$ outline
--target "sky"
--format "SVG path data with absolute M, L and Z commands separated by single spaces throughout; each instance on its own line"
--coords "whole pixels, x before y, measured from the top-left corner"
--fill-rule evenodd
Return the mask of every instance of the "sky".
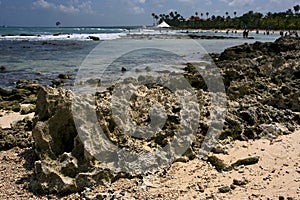
M 185 17 L 189 17 L 195 14 L 195 12 L 202 13 L 209 12 L 210 15 L 220 16 L 224 16 L 226 11 L 232 16 L 235 10 L 238 16 L 251 10 L 255 12 L 260 12 L 264 14 L 268 12 L 280 12 L 289 9 L 293 10 L 293 6 L 300 4 L 300 0 L 63 0 L 0 0 L 0 25 L 15 26 L 55 26 L 56 21 L 60 21 L 63 26 L 105 26 L 152 25 L 153 21 L 151 14 L 154 13 L 158 14 L 165 13 L 172 11 L 176 11 Z

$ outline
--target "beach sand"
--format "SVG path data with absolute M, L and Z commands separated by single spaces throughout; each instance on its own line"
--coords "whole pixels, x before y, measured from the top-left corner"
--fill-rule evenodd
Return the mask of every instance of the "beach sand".
M 211 197 L 218 199 L 278 199 L 280 195 L 286 198 L 291 197 L 295 199 L 300 199 L 300 145 L 299 130 L 290 135 L 281 136 L 272 142 L 268 140 L 264 139 L 246 142 L 234 141 L 228 155 L 215 155 L 226 163 L 231 164 L 240 159 L 256 156 L 260 157 L 258 164 L 246 166 L 241 166 L 229 172 L 220 173 L 215 170 L 209 164 L 196 160 L 186 163 L 174 163 L 168 176 L 172 178 L 164 183 L 157 185 L 157 188 L 151 188 L 150 191 L 156 192 L 176 190 L 180 193 L 179 199 L 195 199 Z M 243 186 L 236 186 L 236 188 L 225 194 L 219 193 L 219 188 L 233 184 L 234 179 L 249 182 Z M 200 187 L 204 189 L 203 193 L 197 191 Z M 163 181 L 158 179 L 158 182 Z
M 142 199 L 147 198 L 174 199 L 254 199 L 279 199 L 280 196 L 286 199 L 290 197 L 294 199 L 300 199 L 300 136 L 299 130 L 292 134 L 278 137 L 275 141 L 271 141 L 264 139 L 246 142 L 234 141 L 228 155 L 215 155 L 226 163 L 230 164 L 240 159 L 256 156 L 260 157 L 259 161 L 256 165 L 241 166 L 229 172 L 218 173 L 210 164 L 196 159 L 186 163 L 174 163 L 165 177 L 157 177 L 153 176 L 144 182 L 145 191 L 127 195 L 130 197 L 137 197 Z M 238 186 L 227 193 L 221 193 L 218 189 L 224 186 L 229 186 L 233 184 L 234 180 L 247 183 L 244 185 Z M 118 185 L 117 181 L 114 185 Z
M 295 58 L 286 60 L 269 54 L 271 52 L 275 53 L 269 44 L 265 45 L 257 43 L 252 57 L 256 58 L 249 61 L 248 44 L 232 48 L 228 50 L 217 58 L 223 62 L 224 69 L 229 69 L 224 72 L 231 84 L 228 94 L 232 100 L 229 105 L 229 123 L 238 124 L 227 128 L 234 137 L 235 129 L 242 130 L 253 130 L 256 126 L 272 124 L 271 129 L 266 130 L 268 134 L 273 136 L 272 139 L 263 139 L 252 140 L 248 138 L 259 138 L 265 136 L 259 132 L 253 131 L 258 134 L 240 138 L 248 141 L 240 141 L 228 138 L 221 142 L 229 154 L 210 154 L 220 159 L 228 166 L 241 159 L 259 157 L 258 163 L 245 166 L 243 165 L 234 168 L 230 171 L 224 172 L 219 172 L 206 160 L 194 159 L 187 162 L 175 162 L 167 169 L 163 169 L 159 172 L 145 176 L 121 178 L 110 185 L 88 186 L 84 191 L 61 197 L 53 195 L 38 196 L 30 191 L 29 183 L 33 180 L 34 166 L 38 169 L 39 165 L 34 165 L 35 160 L 38 160 L 31 142 L 30 128 L 24 133 L 26 122 L 13 130 L 9 130 L 11 124 L 28 116 L 13 112 L 0 112 L 0 124 L 3 133 L 7 131 L 8 142 L 14 141 L 15 137 L 25 138 L 23 148 L 15 147 L 8 150 L 0 151 L 0 199 L 173 199 L 266 199 L 300 199 L 300 145 L 298 84 L 297 80 L 299 75 L 295 69 Z M 294 44 L 299 46 L 297 41 L 283 39 L 275 44 L 278 48 L 285 49 Z M 56 99 L 45 91 L 44 96 L 40 96 L 40 105 L 45 105 L 51 96 L 51 103 L 62 99 Z M 57 128 L 47 124 L 53 115 L 49 115 L 46 119 L 48 120 L 43 130 L 50 131 Z M 41 186 L 36 191 L 48 185 L 53 179 L 41 180 Z M 56 161 L 49 158 L 47 154 L 42 154 L 43 158 L 40 163 Z M 275 131 L 281 128 L 280 122 L 289 127 L 288 131 Z M 46 142 L 58 142 L 52 139 L 51 135 L 46 135 Z M 287 58 L 294 54 L 295 50 L 285 51 Z M 257 110 L 257 116 L 252 117 L 251 107 Z M 277 80 L 283 80 L 286 87 L 276 83 Z M 66 145 L 73 145 L 76 140 L 72 138 Z M 261 49 L 265 49 L 265 60 L 261 56 Z M 253 81 L 253 73 L 260 72 Z M 273 82 L 269 83 L 269 79 L 265 77 L 273 77 Z M 58 167 L 46 171 L 55 172 Z M 55 181 L 55 189 L 61 189 Z M 54 133 L 61 133 L 67 126 L 58 131 Z M 236 76 L 237 80 L 231 80 L 232 75 Z M 34 92 L 39 88 L 33 84 Z M 64 99 L 63 103 L 68 104 L 68 99 Z M 239 62 L 231 59 L 239 57 Z M 278 136 L 275 134 L 287 134 L 291 134 Z M 27 115 L 32 118 L 34 113 Z M 267 93 L 261 95 L 262 90 Z M 51 109 L 58 109 L 52 105 Z M 241 87 L 248 84 L 250 87 Z M 39 121 L 44 123 L 44 118 Z M 263 59 L 257 63 L 257 59 Z M 56 119 L 60 123 L 61 118 Z M 244 96 L 248 93 L 253 95 Z M 45 109 L 50 108 L 47 104 Z M 295 54 L 298 60 L 299 55 Z M 262 83 L 267 85 L 262 87 Z M 273 72 L 270 76 L 269 71 Z
M 100 186 L 78 193 L 63 197 L 60 199 L 93 199 L 97 196 L 109 193 L 109 189 L 115 193 L 125 193 L 125 199 L 230 199 L 279 199 L 280 196 L 286 199 L 290 197 L 294 199 L 300 199 L 300 131 L 296 130 L 293 134 L 280 136 L 276 139 L 272 141 L 266 139 L 262 139 L 253 141 L 233 141 L 227 155 L 221 154 L 214 155 L 223 160 L 225 164 L 230 164 L 240 159 L 257 156 L 260 158 L 257 164 L 246 166 L 240 166 L 229 172 L 219 172 L 207 162 L 196 159 L 186 163 L 178 162 L 174 163 L 164 175 L 153 175 L 145 177 L 142 180 L 137 178 L 129 179 L 121 179 L 113 183 L 111 187 Z M 7 151 L 1 151 L 0 158 L 0 199 L 38 199 L 59 198 L 56 196 L 37 196 L 31 193 L 28 189 L 28 184 L 33 170 L 34 154 L 32 148 L 22 149 L 16 147 Z M 6 113 L 0 119 L 1 125 L 7 127 L 9 123 L 19 119 L 25 117 L 17 113 Z M 243 183 L 239 186 L 237 185 L 227 193 L 221 193 L 218 189 L 224 186 L 232 186 L 234 181 Z
M 0 127 L 5 128 L 11 128 L 11 124 L 17 121 L 23 120 L 24 118 L 29 117 L 31 119 L 33 118 L 34 114 L 35 113 L 31 113 L 24 115 L 20 114 L 19 112 L 7 111 L 0 111 Z

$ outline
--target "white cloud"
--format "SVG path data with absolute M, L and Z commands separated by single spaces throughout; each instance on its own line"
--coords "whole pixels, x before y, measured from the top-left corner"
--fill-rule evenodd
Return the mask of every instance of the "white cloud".
M 143 7 L 146 2 L 146 0 L 123 0 L 123 2 L 125 5 L 125 7 L 130 14 L 138 15 L 143 14 L 145 13 L 145 9 Z
M 206 5 L 212 5 L 212 0 L 206 0 Z
M 284 0 L 269 0 L 273 3 L 279 3 L 277 4 L 285 2 L 287 0 L 282 1 Z
M 90 14 L 94 14 L 93 5 L 91 1 L 85 1 L 87 2 L 82 2 L 78 7 L 79 9 L 84 11 L 85 13 Z
M 132 5 L 145 4 L 146 2 L 146 0 L 123 0 L 123 2 L 127 2 L 127 3 Z
M 62 12 L 64 13 L 75 14 L 73 13 L 78 13 L 81 11 L 77 8 L 76 8 L 72 5 L 67 6 L 62 4 L 61 4 L 57 6 L 57 9 Z
M 231 1 L 227 4 L 231 7 L 245 7 L 253 4 L 254 0 L 245 0 L 247 1 L 243 0 L 233 0 Z
M 33 3 L 33 7 L 36 8 L 41 8 L 46 9 L 53 8 L 57 7 L 52 3 L 48 2 L 45 0 L 38 0 L 34 2 Z
M 154 6 L 155 10 L 157 8 L 164 8 L 165 6 L 166 0 L 153 0 L 152 2 L 154 3 L 152 4 L 156 6 Z
M 132 14 L 144 14 L 145 12 L 144 8 L 137 6 L 134 7 L 130 10 L 134 13 Z
M 63 13 L 72 14 L 80 13 L 81 12 L 89 14 L 93 14 L 94 12 L 92 8 L 92 2 L 90 1 L 79 2 L 78 0 L 72 0 L 70 1 L 66 4 L 59 4 L 57 5 L 53 3 L 46 0 L 37 0 L 32 3 L 32 7 L 35 9 L 42 9 L 55 10 L 59 11 Z
M 178 2 L 185 3 L 194 3 L 194 0 L 178 0 Z
M 205 4 L 206 5 L 211 5 L 213 3 L 212 0 L 176 0 L 180 3 L 184 3 L 189 5 L 190 6 L 196 6 Z

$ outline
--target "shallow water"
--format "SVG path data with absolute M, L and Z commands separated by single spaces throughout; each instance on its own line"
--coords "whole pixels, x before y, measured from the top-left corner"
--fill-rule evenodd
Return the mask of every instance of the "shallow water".
M 122 41 L 125 39 L 119 39 L 128 33 L 130 30 L 123 28 L 94 28 L 90 27 L 56 28 L 21 28 L 23 27 L 5 28 L 0 28 L 0 38 L 0 66 L 4 66 L 6 70 L 0 72 L 0 87 L 9 88 L 14 88 L 16 80 L 23 79 L 36 79 L 41 84 L 51 84 L 51 80 L 56 79 L 60 73 L 71 74 L 75 76 L 85 58 L 92 50 L 103 42 L 107 42 L 111 40 L 118 44 L 118 41 Z M 221 53 L 225 48 L 245 43 L 252 43 L 256 41 L 273 41 L 280 36 L 276 34 L 268 36 L 261 34 L 257 35 L 250 32 L 250 37 L 255 37 L 255 39 L 244 39 L 200 40 L 195 41 L 204 48 L 199 47 L 201 50 L 199 57 L 207 52 Z M 164 32 L 135 29 L 131 29 L 130 33 L 141 34 L 183 34 L 178 31 L 172 31 Z M 117 67 L 110 72 L 110 76 L 119 75 L 120 68 L 128 66 L 128 60 L 123 60 Z M 224 33 L 206 32 L 199 32 L 193 34 L 199 34 L 225 36 L 227 35 Z M 92 41 L 87 39 L 88 35 L 98 36 L 101 35 L 101 41 Z M 174 41 L 174 45 L 177 45 L 179 49 L 181 45 L 186 45 L 182 39 L 180 46 L 178 41 Z M 228 36 L 235 36 L 240 37 L 240 33 L 231 35 L 231 32 Z M 164 40 L 154 40 L 153 43 L 160 43 Z M 57 31 L 62 35 L 53 36 Z M 22 34 L 29 34 L 26 36 L 19 36 Z M 186 50 L 188 54 L 197 52 L 189 52 Z M 73 81 L 69 79 L 69 84 Z M 143 58 L 142 54 L 139 58 Z M 149 51 L 147 55 L 149 58 Z

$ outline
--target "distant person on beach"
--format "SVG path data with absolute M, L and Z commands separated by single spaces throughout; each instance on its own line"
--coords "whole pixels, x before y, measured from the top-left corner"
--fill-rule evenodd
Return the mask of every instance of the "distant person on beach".
M 244 30 L 243 34 L 243 38 L 248 38 L 249 30 Z
M 280 32 L 280 36 L 283 37 L 284 35 L 284 31 L 281 30 Z

